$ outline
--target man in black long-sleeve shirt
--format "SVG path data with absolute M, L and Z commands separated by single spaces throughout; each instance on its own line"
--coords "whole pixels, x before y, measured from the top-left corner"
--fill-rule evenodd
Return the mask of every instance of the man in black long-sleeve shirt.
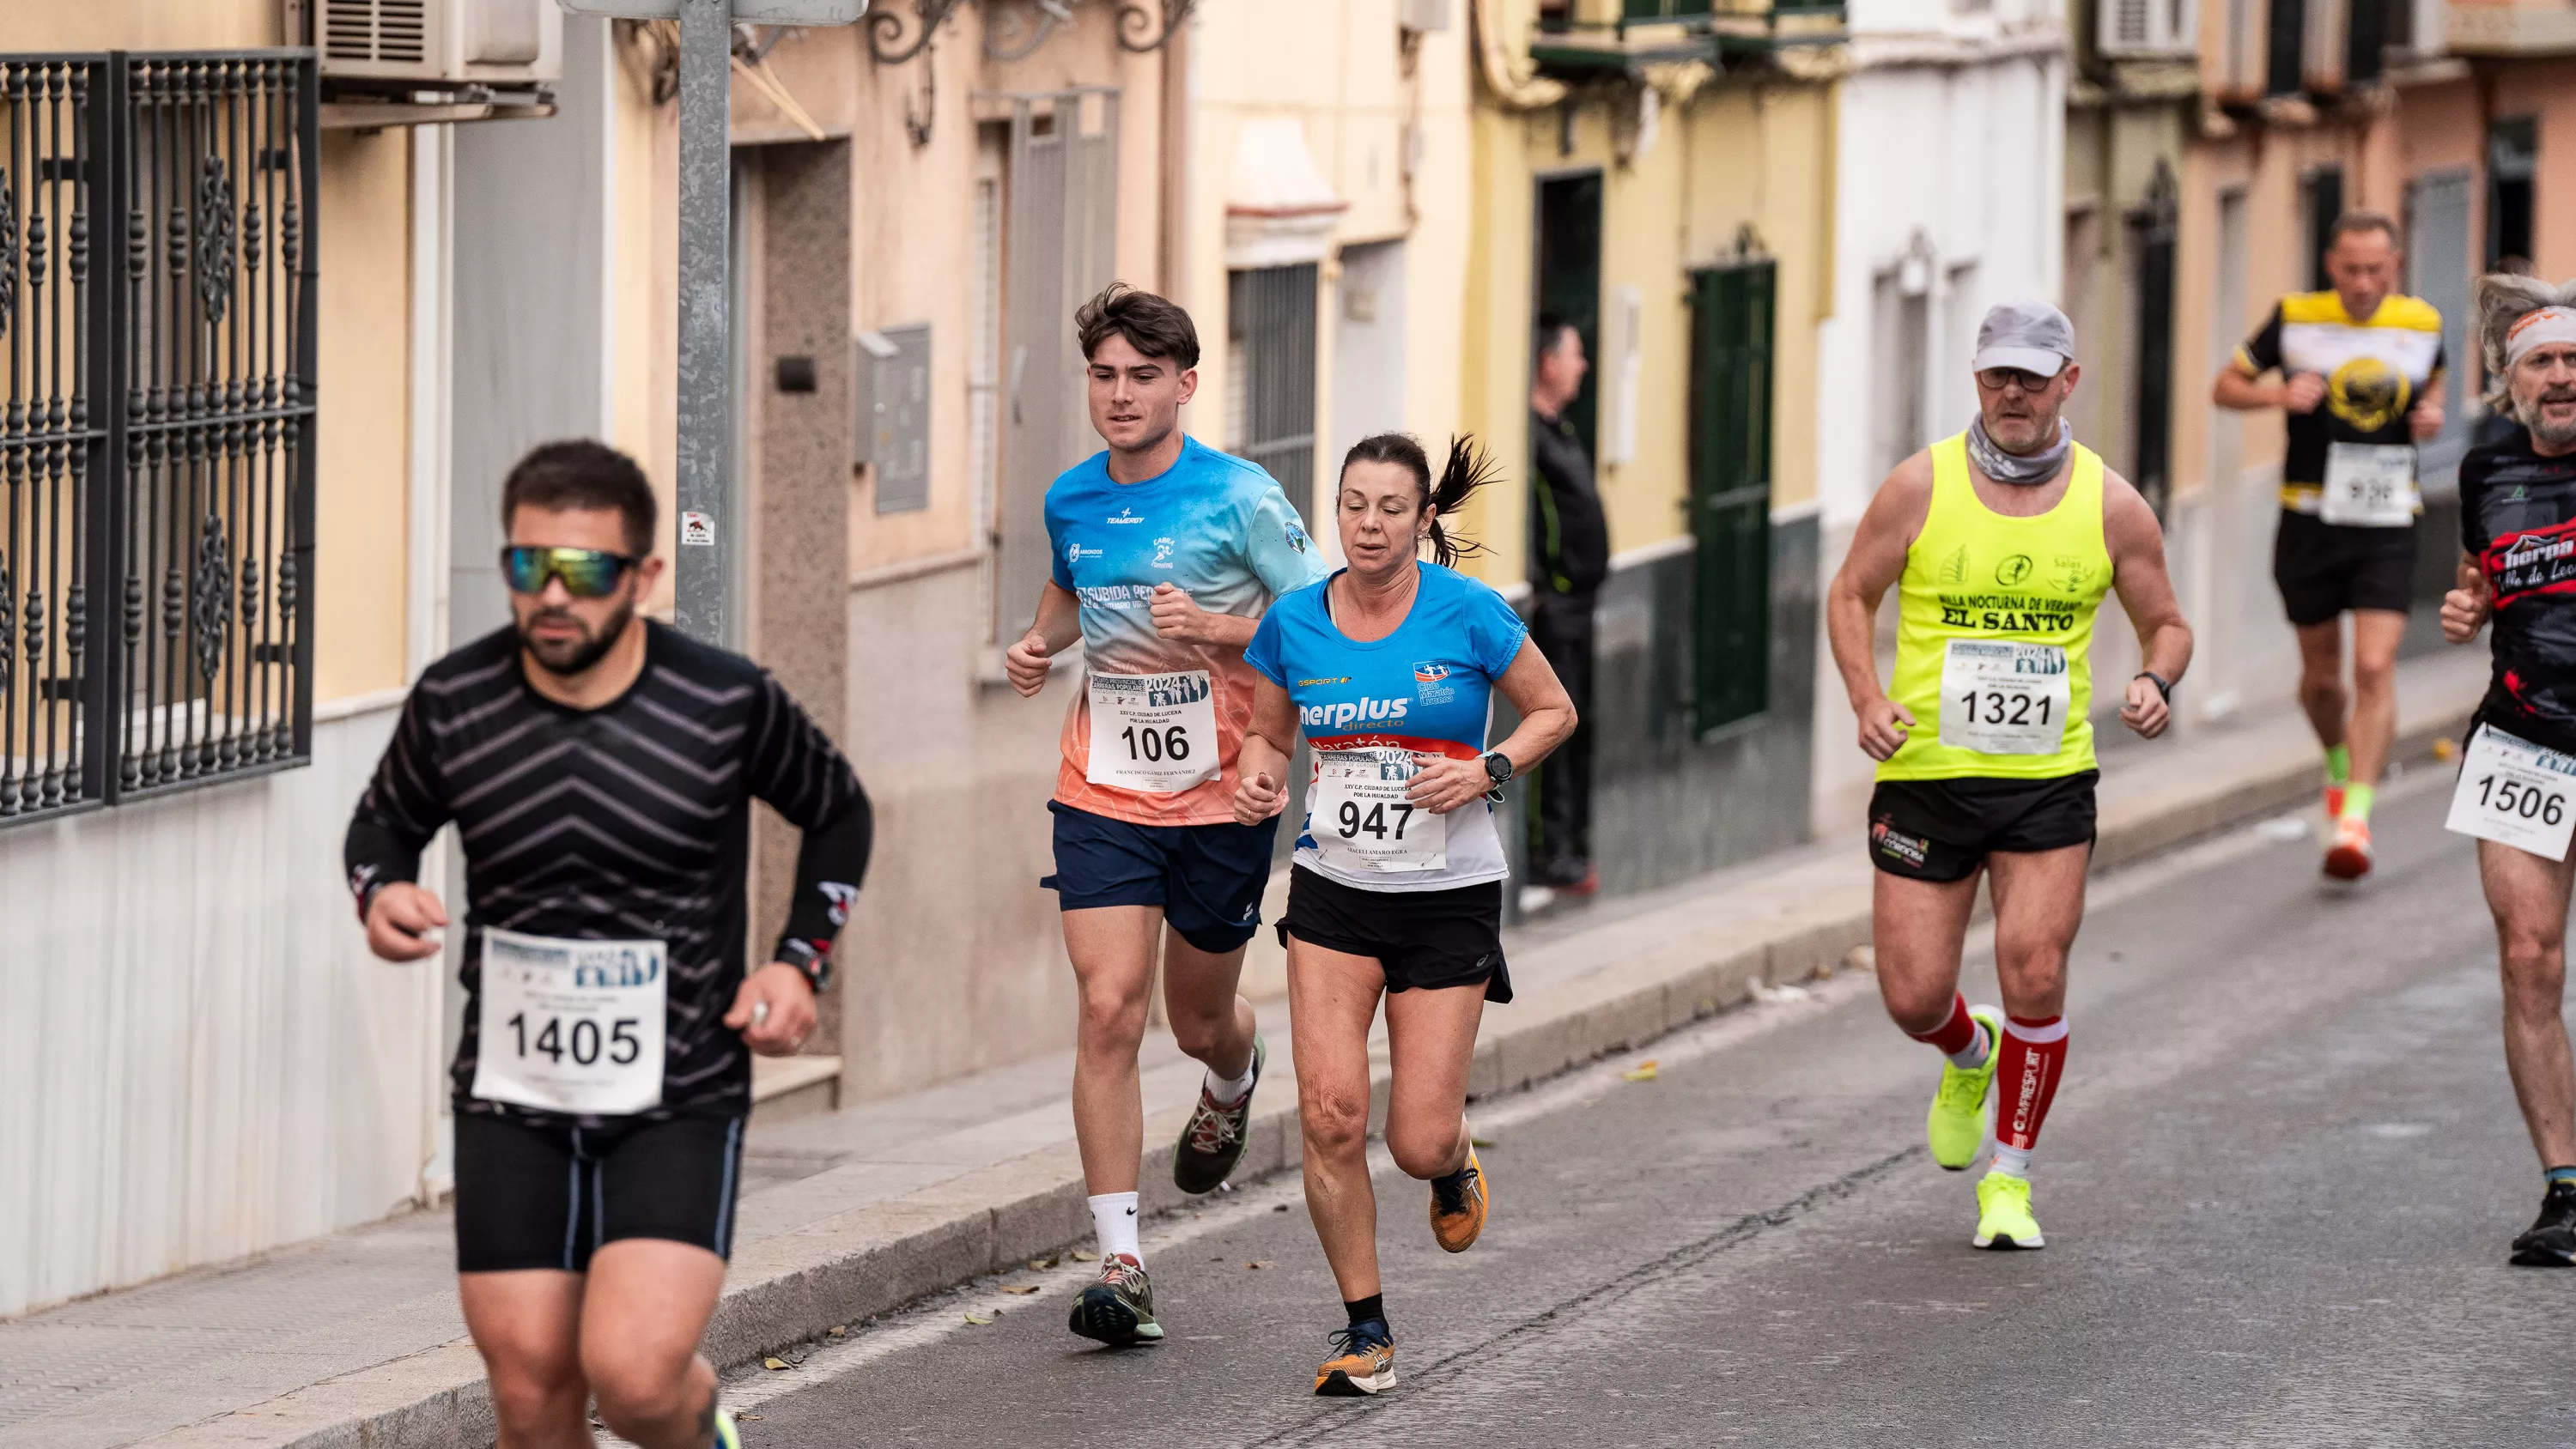
M 1530 576 L 1534 597 L 1532 636 L 1572 698 L 1580 719 L 1574 734 L 1541 766 L 1533 787 L 1538 802 L 1533 847 L 1537 880 L 1550 888 L 1588 895 L 1598 884 L 1591 858 L 1591 687 L 1594 659 L 1594 611 L 1609 565 L 1608 531 L 1587 445 L 1563 414 L 1579 393 L 1587 367 L 1580 332 L 1560 319 L 1542 316 L 1536 329 L 1530 422 L 1533 469 Z
M 870 852 L 871 810 L 851 767 L 774 680 L 748 659 L 692 640 L 634 613 L 663 568 L 652 552 L 656 502 L 639 468 L 606 446 L 573 441 L 537 448 L 512 471 L 502 500 L 514 624 L 438 660 L 419 680 L 347 834 L 346 865 L 372 950 L 394 962 L 433 956 L 446 911 L 417 881 L 421 852 L 442 824 L 456 824 L 465 856 L 469 930 L 461 972 L 469 997 L 454 1071 L 456 1236 L 464 1317 L 486 1362 L 503 1443 L 586 1443 L 591 1395 L 611 1429 L 647 1449 L 739 1449 L 709 1365 L 695 1353 L 724 1281 L 750 1090 L 750 1052 L 792 1054 L 813 1026 L 834 940 L 856 895 Z M 804 831 L 789 919 L 767 965 L 745 974 L 747 822 L 756 797 Z

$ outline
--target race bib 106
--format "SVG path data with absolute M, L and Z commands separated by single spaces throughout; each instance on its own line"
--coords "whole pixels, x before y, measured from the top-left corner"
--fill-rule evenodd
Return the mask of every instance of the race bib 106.
M 2576 758 L 2530 743 L 2481 724 L 2467 752 L 2445 825 L 2448 830 L 2510 846 L 2555 862 L 2566 859 L 2576 815 Z
M 1324 752 L 1317 755 L 1317 772 L 1310 798 L 1308 828 L 1323 863 L 1346 871 L 1392 873 L 1438 870 L 1446 867 L 1446 818 L 1411 802 L 1405 793 L 1419 767 L 1405 751 L 1385 749 Z
M 1086 778 L 1089 783 L 1152 793 L 1178 793 L 1219 777 L 1221 766 L 1210 675 L 1204 670 L 1148 675 L 1091 675 L 1089 680 L 1090 744 Z
M 2392 528 L 2410 526 L 2414 519 L 2416 450 L 2411 446 L 2338 443 L 2329 446 L 2319 517 L 2326 523 L 2345 526 Z
M 2054 645 L 1954 638 L 1945 642 L 1938 738 L 1943 745 L 1989 754 L 2048 755 L 2060 751 L 2071 703 L 2071 678 L 2064 649 Z
M 659 1105 L 662 1099 L 668 976 L 666 943 L 659 940 L 571 940 L 485 929 L 480 972 L 477 1063 L 472 1092 L 478 1098 L 556 1112 L 601 1116 L 629 1115 Z

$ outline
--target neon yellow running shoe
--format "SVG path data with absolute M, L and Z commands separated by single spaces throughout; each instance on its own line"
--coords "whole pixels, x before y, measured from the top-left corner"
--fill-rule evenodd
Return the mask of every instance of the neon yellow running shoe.
M 2030 1209 L 2031 1188 L 2028 1180 L 1990 1169 L 1976 1184 L 1981 1216 L 1971 1245 L 1980 1249 L 2007 1250 L 2019 1249 L 2034 1250 L 2045 1248 L 2044 1239 Z
M 736 1421 L 728 1410 L 718 1407 L 713 1409 L 714 1437 L 710 1449 L 741 1449 L 741 1442 Z
M 1971 1071 L 1946 1063 L 1927 1121 L 1927 1137 L 1932 1157 L 1944 1169 L 1956 1171 L 1969 1168 L 1984 1147 L 1990 1131 L 1989 1102 L 2003 1035 L 2002 1013 L 1991 1007 L 1976 1007 L 1969 1014 L 1985 1028 L 1989 1046 L 1985 1063 Z

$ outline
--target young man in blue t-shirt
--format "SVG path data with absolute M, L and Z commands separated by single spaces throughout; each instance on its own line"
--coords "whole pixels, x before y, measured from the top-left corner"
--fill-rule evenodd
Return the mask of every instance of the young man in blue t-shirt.
M 1195 391 L 1199 343 L 1187 312 L 1163 298 L 1114 284 L 1075 314 L 1087 363 L 1089 418 L 1109 448 L 1060 475 L 1044 505 L 1054 565 L 1031 627 L 1005 654 L 1010 681 L 1026 697 L 1042 689 L 1057 654 L 1080 640 L 1087 669 L 1066 716 L 1054 801 L 1055 888 L 1081 1000 L 1072 1106 L 1103 1269 L 1072 1310 L 1072 1331 L 1113 1345 L 1162 1337 L 1136 1237 L 1143 1129 L 1138 1056 L 1160 947 L 1167 1015 L 1178 1046 L 1208 1068 L 1200 1100 L 1175 1149 L 1175 1184 L 1192 1194 L 1216 1188 L 1239 1162 L 1264 1049 L 1236 983 L 1270 870 L 1275 823 L 1237 824 L 1230 804 L 1254 686 L 1242 653 L 1269 601 L 1320 576 L 1320 560 L 1294 508 L 1263 469 L 1187 438 L 1177 414 Z

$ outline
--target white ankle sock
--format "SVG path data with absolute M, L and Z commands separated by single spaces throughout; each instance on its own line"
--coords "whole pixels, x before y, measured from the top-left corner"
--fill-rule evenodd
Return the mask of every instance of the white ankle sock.
M 1220 1105 L 1230 1107 L 1238 1104 L 1253 1088 L 1255 1077 L 1255 1065 L 1249 1060 L 1241 1076 L 1229 1079 L 1219 1077 L 1212 1067 L 1206 1070 L 1205 1083 L 1208 1093 Z
M 1965 1071 L 1973 1071 L 1983 1067 L 1995 1047 L 1984 1024 L 1980 1021 L 1976 1026 L 1976 1036 L 1970 1045 L 1960 1052 L 1947 1057 L 1951 1064 Z
M 1100 1253 L 1104 1257 L 1122 1254 L 1141 1263 L 1138 1241 L 1138 1192 L 1128 1192 L 1091 1195 L 1087 1200 L 1093 1216 Z
M 2027 1181 L 2031 1175 L 2031 1162 L 2034 1149 L 2015 1149 L 1998 1142 L 1994 1148 L 1991 1169 Z

